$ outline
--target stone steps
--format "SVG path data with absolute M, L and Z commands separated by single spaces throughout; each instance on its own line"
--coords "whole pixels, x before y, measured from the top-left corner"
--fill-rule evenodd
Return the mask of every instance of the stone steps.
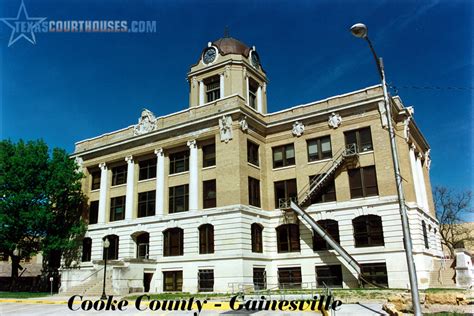
M 441 260 L 435 260 L 433 266 L 433 270 L 430 274 L 431 283 L 430 281 L 430 287 L 456 287 L 455 278 L 455 269 L 452 267 L 454 260 L 450 259 L 451 260 L 445 260 L 443 264 Z
M 60 295 L 70 296 L 74 295 L 93 296 L 99 296 L 102 294 L 103 284 L 103 279 L 97 278 L 87 282 L 73 287 L 69 289 Z M 116 294 L 112 287 L 112 278 L 107 276 L 106 281 L 106 285 L 105 290 L 107 295 Z

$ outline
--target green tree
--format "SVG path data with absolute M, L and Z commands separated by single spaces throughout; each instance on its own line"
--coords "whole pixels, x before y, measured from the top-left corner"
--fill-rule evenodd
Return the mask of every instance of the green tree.
M 7 254 L 12 260 L 12 288 L 14 289 L 17 282 L 20 259 L 34 255 L 41 251 L 43 255 L 43 273 L 45 277 L 56 274 L 63 256 L 65 265 L 69 265 L 77 253 L 79 242 L 85 230 L 85 225 L 81 217 L 85 199 L 81 191 L 81 180 L 83 176 L 74 160 L 70 158 L 64 150 L 55 148 L 50 155 L 47 144 L 40 140 L 14 143 L 8 140 L 2 140 L 0 144 L 0 250 Z

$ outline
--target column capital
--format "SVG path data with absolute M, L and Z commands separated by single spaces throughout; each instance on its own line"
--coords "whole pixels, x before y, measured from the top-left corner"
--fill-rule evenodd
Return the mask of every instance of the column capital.
M 158 148 L 154 150 L 154 154 L 157 156 L 162 156 L 164 155 L 164 151 L 163 148 Z
M 99 168 L 102 170 L 106 170 L 107 168 L 107 166 L 105 162 L 103 162 L 99 164 Z
M 133 157 L 134 156 L 130 155 L 125 157 L 125 161 L 128 163 L 132 163 L 134 162 Z
M 417 155 L 417 157 L 421 159 L 422 157 L 423 159 L 423 156 L 421 152 L 420 151 Z
M 412 142 L 409 146 L 411 151 L 412 149 L 414 151 L 416 148 L 415 144 Z
M 190 140 L 188 140 L 187 143 L 187 145 L 190 149 L 195 148 L 196 148 L 197 144 L 196 140 L 194 139 Z

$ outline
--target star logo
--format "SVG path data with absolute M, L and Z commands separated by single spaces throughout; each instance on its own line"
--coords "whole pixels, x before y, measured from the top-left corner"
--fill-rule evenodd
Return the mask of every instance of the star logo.
M 8 46 L 9 47 L 22 38 L 26 39 L 29 42 L 34 45 L 36 44 L 36 40 L 34 32 L 35 28 L 42 22 L 47 18 L 45 17 L 29 17 L 24 4 L 22 0 L 17 16 L 13 18 L 1 18 L 0 20 L 12 29 L 9 41 Z

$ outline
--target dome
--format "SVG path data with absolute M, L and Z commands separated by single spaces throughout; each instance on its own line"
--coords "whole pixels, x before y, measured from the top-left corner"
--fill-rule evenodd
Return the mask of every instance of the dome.
M 213 42 L 212 45 L 216 46 L 218 48 L 219 52 L 222 55 L 233 54 L 239 54 L 245 56 L 243 57 L 248 57 L 251 50 L 252 49 L 245 44 L 238 40 L 231 37 L 223 37 Z

